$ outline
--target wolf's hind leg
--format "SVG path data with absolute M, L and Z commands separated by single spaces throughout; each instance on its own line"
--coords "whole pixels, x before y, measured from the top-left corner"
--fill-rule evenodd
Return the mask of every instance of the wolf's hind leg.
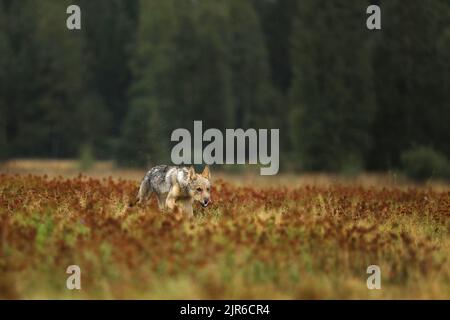
M 157 196 L 158 206 L 160 210 L 165 210 L 166 206 L 166 195 L 162 194 L 157 194 Z

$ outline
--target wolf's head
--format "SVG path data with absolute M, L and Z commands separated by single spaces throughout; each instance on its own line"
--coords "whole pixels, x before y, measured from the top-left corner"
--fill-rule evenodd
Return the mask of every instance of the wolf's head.
M 206 166 L 201 174 L 195 173 L 195 169 L 191 166 L 188 171 L 188 183 L 190 196 L 196 201 L 198 201 L 203 207 L 207 207 L 210 202 L 210 171 L 208 166 Z

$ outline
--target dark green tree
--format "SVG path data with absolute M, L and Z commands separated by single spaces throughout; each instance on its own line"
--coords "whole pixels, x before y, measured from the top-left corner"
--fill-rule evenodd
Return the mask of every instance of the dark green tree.
M 449 52 L 448 39 L 450 3 L 446 1 L 429 1 L 411 0 L 406 4 L 402 1 L 394 0 L 383 3 L 383 29 L 379 36 L 374 57 L 377 110 L 376 120 L 373 127 L 374 144 L 371 151 L 370 162 L 371 167 L 377 169 L 391 168 L 399 165 L 400 155 L 403 151 L 417 145 L 426 145 L 445 152 L 449 156 L 449 147 L 450 133 L 448 124 L 450 119 L 448 100 L 449 84 L 448 80 L 449 68 L 448 60 Z
M 298 1 L 286 0 L 252 0 L 253 3 L 260 20 L 269 55 L 268 59 L 270 64 L 272 82 L 276 89 L 284 95 L 288 94 L 291 85 L 292 75 L 291 52 L 291 36 L 293 28 L 293 23 L 297 10 Z
M 370 56 L 367 40 L 370 36 L 365 27 L 364 13 L 367 6 L 364 2 L 353 0 L 345 3 L 330 1 L 307 0 L 299 3 L 294 23 L 292 42 L 293 81 L 291 91 L 291 125 L 296 157 L 301 168 L 305 170 L 344 170 L 351 166 L 362 166 L 371 142 L 369 128 L 373 120 L 374 110 Z
M 85 41 L 83 57 L 88 69 L 87 77 L 89 96 L 93 96 L 94 102 L 99 103 L 108 111 L 112 118 L 109 135 L 114 137 L 118 136 L 127 111 L 128 98 L 127 93 L 131 80 L 131 73 L 129 61 L 131 56 L 136 34 L 139 0 L 79 0 L 78 3 L 82 10 L 82 31 Z
M 231 40 L 228 11 L 228 3 L 220 1 L 207 1 L 203 2 L 193 2 L 191 7 L 184 9 L 192 11 L 192 18 L 183 17 L 191 20 L 193 31 L 191 40 L 181 24 L 176 39 L 177 50 L 180 54 L 186 50 L 187 56 L 178 55 L 175 64 L 178 70 L 182 70 L 176 74 L 182 77 L 182 81 L 176 83 L 177 101 L 174 106 L 185 106 L 188 112 L 184 126 L 191 126 L 193 120 L 203 120 L 204 126 L 223 129 L 234 125 L 234 114 L 235 102 L 233 98 L 232 75 L 232 69 L 230 65 L 231 54 L 230 50 Z M 191 41 L 195 44 L 191 48 Z M 184 16 L 184 10 L 180 12 Z M 189 24 L 188 19 L 184 22 Z
M 8 157 L 7 127 L 7 118 L 8 116 L 5 98 L 6 93 L 4 89 L 8 80 L 6 77 L 6 72 L 0 72 L 0 161 Z M 11 55 L 8 38 L 6 22 L 6 18 L 4 10 L 5 4 L 2 2 L 0 2 L 0 70 L 6 70 L 8 67 L 9 59 Z
M 197 2 L 159 1 L 153 2 L 141 1 L 140 19 L 135 54 L 132 60 L 134 82 L 130 91 L 131 109 L 123 131 L 129 130 L 128 126 L 134 126 L 133 121 L 141 121 L 131 115 L 135 108 L 149 108 L 150 124 L 149 131 L 141 134 L 155 138 L 144 150 L 139 150 L 137 144 L 134 148 L 135 153 L 145 151 L 152 162 L 167 161 L 170 155 L 170 135 L 173 130 L 180 127 L 191 128 L 194 120 L 203 120 L 205 127 L 225 128 L 233 125 L 233 114 L 232 71 L 230 65 L 230 38 L 227 2 Z M 130 141 L 122 139 L 121 145 L 126 144 L 130 147 Z
M 440 83 L 440 92 L 442 92 L 442 99 L 440 103 L 440 112 L 437 116 L 437 122 L 435 132 L 436 147 L 438 148 L 450 159 L 450 142 L 450 126 L 447 124 L 450 123 L 450 109 L 449 105 L 450 97 L 450 92 L 449 88 L 450 80 L 450 26 L 446 25 L 442 30 L 437 41 L 438 60 L 440 72 L 442 79 Z M 447 11 L 447 16 L 446 21 L 450 21 L 450 7 Z
M 24 107 L 27 111 L 27 124 L 21 128 L 20 134 L 28 147 L 30 142 L 36 147 L 43 147 L 44 154 L 54 157 L 66 157 L 76 155 L 80 144 L 80 124 L 74 121 L 79 102 L 83 98 L 84 86 L 83 82 L 86 70 L 83 61 L 83 38 L 81 33 L 76 31 L 69 31 L 66 26 L 66 9 L 71 1 L 63 1 L 43 0 L 33 4 L 35 8 L 35 14 L 37 18 L 34 40 L 36 45 L 35 57 L 36 61 L 35 70 L 35 76 L 38 77 L 37 84 L 37 95 L 33 101 Z M 18 147 L 23 150 L 26 146 Z
M 2 26 L 5 41 L 2 41 L 3 50 L 7 53 L 1 56 L 5 66 L 1 73 L 4 85 L 1 86 L 1 99 L 5 109 L 6 134 L 11 156 L 73 157 L 78 154 L 81 145 L 93 144 L 95 150 L 105 142 L 110 114 L 104 106 L 103 100 L 90 90 L 89 69 L 86 60 L 85 38 L 82 31 L 69 31 L 66 27 L 66 8 L 72 2 L 51 0 L 14 2 L 3 0 L 1 4 L 3 13 Z
M 268 54 L 264 38 L 259 19 L 251 2 L 245 1 L 234 0 L 230 2 L 229 22 L 231 33 L 231 61 L 235 116 L 234 121 L 235 126 L 244 128 L 255 127 L 279 127 L 279 118 L 273 117 L 276 105 L 275 98 L 275 94 L 270 79 L 270 68 L 268 62 Z
M 31 1 L 26 1 L 18 2 L 2 0 L 0 3 L 0 12 L 1 16 L 0 23 L 1 50 L 0 59 L 1 63 L 0 76 L 0 90 L 1 126 L 3 135 L 2 139 L 4 148 L 7 144 L 9 149 L 8 156 L 15 156 L 20 153 L 23 156 L 29 155 L 26 153 L 22 154 L 15 146 L 23 141 L 18 136 L 26 121 L 25 117 L 29 108 L 24 108 L 32 101 L 35 96 L 37 80 L 35 76 L 36 62 L 34 53 L 36 49 L 34 37 L 36 22 L 33 5 Z M 2 154 L 6 155 L 5 148 Z
M 146 149 L 152 159 L 167 159 L 170 153 L 169 144 L 171 131 L 178 127 L 191 128 L 194 120 L 202 120 L 205 128 L 212 127 L 222 129 L 233 127 L 278 127 L 279 123 L 274 122 L 273 113 L 275 109 L 274 94 L 270 81 L 270 69 L 268 63 L 268 56 L 260 23 L 251 1 L 199 1 L 185 2 L 171 1 L 141 2 L 140 21 L 135 55 L 132 60 L 134 81 L 130 95 L 132 109 L 137 104 L 142 107 L 146 104 L 151 110 L 152 123 L 150 136 L 155 137 L 155 143 Z M 127 120 L 127 127 L 133 123 Z
M 157 149 L 155 145 L 158 141 L 152 134 L 152 121 L 154 118 L 152 115 L 152 110 L 147 101 L 140 105 L 135 101 L 128 114 L 123 127 L 122 136 L 119 146 L 117 156 L 118 164 L 123 166 L 134 167 L 143 167 L 158 159 L 152 159 Z
M 135 52 L 130 62 L 133 77 L 133 81 L 129 94 L 129 105 L 122 131 L 117 157 L 120 164 L 140 166 L 147 164 L 150 159 L 157 163 L 161 150 L 167 149 L 168 140 L 164 134 L 166 130 L 163 118 L 162 110 L 168 109 L 170 103 L 171 85 L 173 83 L 175 71 L 171 60 L 176 51 L 173 41 L 178 26 L 175 14 L 175 3 L 171 0 L 163 2 L 155 1 L 140 1 L 139 26 L 137 31 Z M 178 113 L 169 114 L 179 121 Z M 155 141 L 148 141 L 153 137 Z

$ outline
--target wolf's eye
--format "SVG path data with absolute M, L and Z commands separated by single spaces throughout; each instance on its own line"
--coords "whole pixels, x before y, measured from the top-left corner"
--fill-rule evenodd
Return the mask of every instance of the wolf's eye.
M 195 189 L 199 192 L 202 192 L 202 189 L 200 188 Z

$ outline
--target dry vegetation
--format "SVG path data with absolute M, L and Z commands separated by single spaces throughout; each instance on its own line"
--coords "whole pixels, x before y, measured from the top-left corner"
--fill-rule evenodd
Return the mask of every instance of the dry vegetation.
M 355 182 L 303 183 L 286 182 L 267 185 L 262 180 L 237 184 L 221 178 L 214 181 L 213 205 L 206 209 L 196 208 L 196 219 L 187 220 L 180 216 L 159 213 L 154 199 L 145 207 L 127 208 L 128 201 L 135 194 L 138 181 L 134 178 L 65 177 L 38 175 L 12 174 L 0 174 L 0 298 L 199 298 L 295 298 L 450 298 L 450 192 L 448 188 L 414 187 Z M 66 290 L 66 267 L 73 264 L 80 265 L 82 272 L 82 291 Z M 372 264 L 380 265 L 382 274 L 382 290 L 368 290 L 366 286 L 366 267 Z

